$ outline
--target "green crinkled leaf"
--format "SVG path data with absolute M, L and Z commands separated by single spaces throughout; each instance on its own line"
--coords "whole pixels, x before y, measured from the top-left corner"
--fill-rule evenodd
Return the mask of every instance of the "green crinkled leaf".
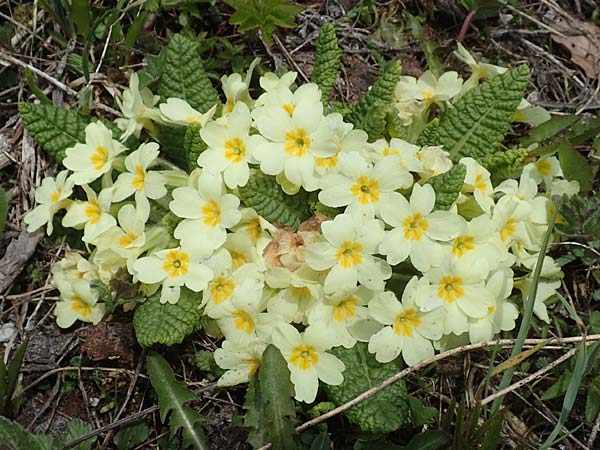
M 150 433 L 150 430 L 147 424 L 143 420 L 138 420 L 121 427 L 114 437 L 113 442 L 118 450 L 130 450 L 135 448 L 140 444 L 147 440 Z
M 7 445 L 9 449 L 20 450 L 53 450 L 53 437 L 42 434 L 34 434 L 24 429 L 21 425 L 16 422 L 11 421 L 0 415 L 0 443 Z
M 346 116 L 346 120 L 354 124 L 357 128 L 361 128 L 361 125 L 369 122 L 369 114 L 373 112 L 373 107 L 379 103 L 386 107 L 391 105 L 394 97 L 395 87 L 401 76 L 401 65 L 399 61 L 390 61 L 382 68 L 382 72 L 380 76 L 369 91 L 353 106 L 351 112 Z
M 200 153 L 207 149 L 207 145 L 201 138 L 199 132 L 202 126 L 196 125 L 187 128 L 184 139 L 184 149 L 188 172 L 199 166 L 197 162 Z
M 436 138 L 437 129 L 439 126 L 439 118 L 436 117 L 428 123 L 426 125 L 419 135 L 418 140 L 417 138 L 416 144 L 419 146 L 431 145 L 435 145 L 437 137 Z
M 277 348 L 270 344 L 263 354 L 258 374 L 253 377 L 248 390 L 244 406 L 247 410 L 244 421 L 245 426 L 250 428 L 250 442 L 256 447 L 271 443 L 273 450 L 290 450 L 299 449 L 298 435 L 294 428 L 296 420 L 293 385 L 290 380 L 290 373 L 285 360 Z
M 173 345 L 179 343 L 199 325 L 201 315 L 199 307 L 201 294 L 196 293 L 182 286 L 180 297 L 176 304 L 160 304 L 160 291 L 150 297 L 136 308 L 133 321 L 135 331 L 138 342 L 145 347 L 155 344 Z
M 367 345 L 363 343 L 357 343 L 351 350 L 340 347 L 334 348 L 331 352 L 345 364 L 344 381 L 341 385 L 335 386 L 324 384 L 323 386 L 329 397 L 337 405 L 343 404 L 395 374 L 397 370 L 395 365 L 378 363 L 373 356 L 367 352 Z M 379 392 L 372 397 L 352 407 L 344 413 L 352 423 L 358 425 L 362 431 L 373 433 L 389 433 L 402 427 L 409 415 L 408 395 L 404 381 L 400 380 Z
M 295 229 L 305 220 L 311 216 L 308 199 L 308 194 L 302 190 L 298 193 L 294 195 L 289 195 L 285 194 L 277 183 L 274 177 L 260 173 L 256 173 L 250 177 L 247 185 L 239 188 L 239 197 L 244 206 L 255 209 L 257 213 L 271 223 L 276 223 L 288 226 Z
M 8 215 L 9 201 L 8 193 L 0 188 L 0 238 L 2 236 L 7 219 Z
M 523 97 L 530 73 L 529 69 L 526 65 L 522 65 L 492 78 L 464 94 L 442 118 L 433 138 L 435 145 L 443 145 L 445 151 L 450 152 L 450 158 L 456 162 L 462 157 L 469 156 L 477 159 L 495 152 L 503 140 L 510 127 L 513 117 L 518 105 Z
M 219 102 L 218 94 L 205 73 L 203 63 L 199 55 L 197 43 L 179 34 L 174 34 L 166 49 L 165 61 L 159 81 L 159 94 L 163 100 L 173 97 L 185 100 L 195 109 L 203 113 Z
M 172 435 L 182 428 L 184 449 L 191 445 L 198 450 L 208 450 L 209 446 L 203 433 L 196 424 L 204 418 L 190 407 L 185 404 L 191 401 L 198 400 L 197 396 L 186 387 L 183 383 L 176 380 L 173 372 L 168 362 L 157 352 L 151 351 L 147 358 L 147 365 L 149 377 L 158 399 L 161 421 L 165 424 L 168 417 Z
M 494 185 L 508 178 L 522 167 L 528 157 L 528 153 L 526 149 L 522 148 L 515 148 L 504 151 L 499 151 L 481 158 L 479 163 L 489 171 Z
M 51 156 L 58 162 L 62 162 L 65 156 L 65 150 L 80 142 L 85 142 L 85 127 L 91 122 L 100 120 L 112 131 L 114 139 L 119 139 L 122 133 L 113 123 L 100 119 L 83 115 L 74 110 L 68 110 L 50 105 L 27 103 L 19 103 L 19 112 L 26 128 L 36 142 Z
M 448 172 L 431 178 L 428 183 L 432 185 L 436 194 L 436 200 L 434 209 L 439 210 L 448 210 L 456 200 L 464 184 L 464 180 L 466 175 L 466 166 L 460 164 L 456 164 Z
M 327 99 L 331 96 L 336 79 L 338 74 L 341 54 L 334 26 L 332 23 L 326 23 L 321 27 L 317 41 L 315 55 L 315 62 L 313 72 L 311 77 L 312 81 L 318 85 L 323 94 L 323 99 Z
M 161 145 L 161 154 L 179 167 L 186 169 L 188 166 L 188 160 L 185 148 L 185 138 L 187 130 L 187 127 L 183 126 L 176 126 L 158 125 L 158 139 Z

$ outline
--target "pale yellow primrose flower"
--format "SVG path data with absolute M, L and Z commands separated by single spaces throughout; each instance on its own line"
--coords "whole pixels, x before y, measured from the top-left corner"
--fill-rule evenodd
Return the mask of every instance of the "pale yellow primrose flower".
M 125 159 L 125 165 L 127 172 L 121 173 L 113 186 L 113 202 L 119 202 L 136 193 L 136 202 L 140 195 L 153 199 L 161 198 L 166 195 L 167 191 L 165 187 L 166 181 L 164 175 L 157 171 L 147 171 L 148 167 L 156 160 L 160 152 L 158 143 L 150 142 L 152 143 L 141 144 L 138 149 L 128 155 Z
M 329 270 L 324 283 L 325 293 L 330 294 L 338 290 L 354 288 L 359 282 L 368 288 L 374 290 L 381 290 L 384 286 L 384 281 L 390 278 L 392 273 L 391 268 L 385 261 L 374 256 L 384 234 L 384 225 L 380 220 L 347 214 L 339 214 L 334 220 L 323 222 L 321 226 L 323 236 L 326 242 L 313 243 L 307 246 L 305 260 L 310 267 L 319 271 Z
M 226 98 L 226 102 L 223 111 L 223 116 L 224 116 L 232 112 L 237 103 L 243 102 L 250 106 L 253 104 L 248 89 L 249 88 L 248 83 L 250 75 L 250 71 L 246 80 L 242 80 L 241 74 L 236 73 L 229 75 L 223 75 L 221 78 L 221 86 Z
M 397 100 L 401 102 L 415 100 L 422 102 L 426 108 L 433 103 L 441 104 L 441 102 L 447 101 L 460 93 L 463 82 L 457 72 L 451 71 L 443 73 L 438 80 L 431 71 L 426 71 L 420 76 L 418 80 L 410 76 L 402 76 L 395 87 L 395 95 Z
M 426 180 L 430 178 L 447 172 L 452 168 L 453 164 L 449 157 L 449 153 L 443 150 L 441 146 L 423 146 L 417 153 L 416 157 L 422 164 L 422 169 L 418 172 L 422 179 Z
M 373 166 L 359 154 L 355 152 L 339 154 L 338 170 L 323 177 L 321 181 L 321 190 L 318 197 L 320 202 L 327 206 L 336 207 L 348 206 L 347 213 L 359 213 L 371 217 L 375 215 L 380 216 L 381 208 L 385 208 L 394 192 L 399 189 L 406 189 L 412 185 L 413 178 L 406 168 L 402 167 L 400 157 L 395 155 L 381 160 Z
M 112 188 L 103 189 L 98 195 L 90 188 L 86 185 L 81 185 L 87 195 L 87 201 L 75 201 L 71 203 L 62 221 L 63 227 L 70 227 L 78 229 L 84 228 L 83 241 L 93 244 L 99 236 L 110 228 L 116 225 L 116 221 L 109 211 L 112 198 Z
M 486 78 L 490 78 L 497 75 L 505 73 L 508 69 L 503 67 L 485 63 L 478 63 L 475 59 L 459 41 L 456 52 L 454 50 L 454 55 L 469 66 L 472 72 L 471 76 L 464 84 L 462 90 L 463 93 L 477 86 L 480 79 Z
M 311 269 L 305 264 L 293 272 L 283 267 L 270 267 L 265 274 L 265 278 L 268 285 L 272 288 L 280 290 L 274 296 L 269 299 L 267 306 L 268 312 L 279 316 L 286 322 L 302 323 L 306 324 L 309 316 L 315 306 L 323 298 L 322 275 Z
M 91 281 L 92 280 L 98 279 L 97 267 L 92 263 L 78 253 L 74 252 L 67 252 L 62 259 L 52 266 L 51 272 L 54 277 L 60 272 L 62 277 L 67 280 L 84 279 Z
M 374 292 L 365 288 L 361 285 L 356 288 L 337 292 L 331 295 L 324 297 L 322 302 L 316 304 L 308 317 L 308 323 L 312 326 L 320 327 L 330 330 L 333 335 L 334 346 L 342 345 L 346 348 L 351 348 L 356 344 L 357 340 L 352 333 L 352 327 L 359 322 L 367 319 L 368 313 L 366 306 L 373 296 Z
M 70 178 L 66 179 L 69 171 L 65 170 L 58 173 L 56 179 L 52 177 L 47 177 L 43 179 L 41 185 L 36 189 L 35 198 L 37 206 L 26 214 L 23 221 L 28 225 L 27 232 L 32 232 L 47 224 L 47 234 L 51 235 L 53 231 L 53 225 L 52 221 L 55 213 L 61 209 L 67 207 L 69 203 L 68 197 L 72 194 L 73 186 L 73 182 Z
M 491 293 L 486 289 L 485 282 L 489 272 L 489 266 L 485 260 L 468 255 L 457 260 L 448 259 L 438 268 L 433 268 L 424 274 L 431 284 L 429 297 L 420 304 L 421 308 L 429 309 L 440 304 L 444 305 L 446 310 L 443 323 L 443 334 L 461 334 L 468 330 L 468 317 L 479 318 L 486 316 L 489 307 L 494 305 Z
M 345 123 L 341 114 L 337 113 L 332 113 L 324 117 L 326 125 L 331 132 L 331 139 L 337 146 L 337 151 L 333 156 L 327 157 L 317 157 L 315 160 L 315 168 L 316 176 L 321 176 L 335 171 L 338 165 L 339 154 L 350 152 L 357 152 L 366 157 L 367 155 L 366 149 L 368 148 L 368 135 L 363 130 L 353 129 L 353 125 L 349 123 Z M 314 182 L 319 183 L 318 178 Z M 313 190 L 312 187 L 308 190 Z
M 271 332 L 270 326 L 274 318 L 277 322 L 281 321 L 278 317 L 274 317 L 264 312 L 266 302 L 263 301 L 261 288 L 261 295 L 249 297 L 243 296 L 237 296 L 233 297 L 228 301 L 223 303 L 223 308 L 221 308 L 216 318 L 220 329 L 226 338 L 228 340 L 241 343 L 259 338 L 267 340 Z
M 258 339 L 254 339 L 241 343 L 235 343 L 228 340 L 223 341 L 220 348 L 216 349 L 214 353 L 214 358 L 217 365 L 226 371 L 217 382 L 217 386 L 232 386 L 248 382 L 260 366 L 263 352 L 268 344 Z
M 392 194 L 388 203 L 381 211 L 383 220 L 394 228 L 385 234 L 379 247 L 379 252 L 387 256 L 388 264 L 397 265 L 410 256 L 411 262 L 415 268 L 422 272 L 439 263 L 442 257 L 442 248 L 437 241 L 449 241 L 457 237 L 463 229 L 464 219 L 453 213 L 446 211 L 432 211 L 435 203 L 435 193 L 431 185 L 427 184 L 422 186 L 417 183 L 414 187 L 409 202 L 399 193 Z
M 528 172 L 529 176 L 539 185 L 543 182 L 547 190 L 552 184 L 555 178 L 563 176 L 559 161 L 554 155 L 549 157 L 544 157 L 539 159 L 535 162 L 530 163 L 524 166 L 523 172 Z
M 75 320 L 97 324 L 102 318 L 104 314 L 104 304 L 98 304 L 98 293 L 90 287 L 90 281 L 84 278 L 74 279 L 65 278 L 62 273 L 58 273 L 53 276 L 53 282 L 60 292 L 60 300 L 56 305 L 54 313 L 59 327 L 63 328 L 67 328 L 74 324 Z
M 494 205 L 494 201 L 493 196 L 494 192 L 490 177 L 491 177 L 490 173 L 474 159 L 469 157 L 464 157 L 458 162 L 466 167 L 466 173 L 464 183 L 469 191 L 472 191 L 476 202 L 483 211 L 487 214 L 491 214 L 491 209 Z
M 522 243 L 528 248 L 533 245 L 525 227 L 524 221 L 527 220 L 531 212 L 531 207 L 528 203 L 520 201 L 513 196 L 504 196 L 499 199 L 493 211 L 492 219 L 496 226 L 496 231 L 499 235 L 501 242 L 508 248 L 513 242 Z
M 317 158 L 327 158 L 335 155 L 338 149 L 336 143 L 331 140 L 331 134 L 323 120 L 323 105 L 318 101 L 299 101 L 296 105 L 285 110 L 285 106 L 266 106 L 252 111 L 260 134 L 269 141 L 256 146 L 254 157 L 259 161 L 262 172 L 269 175 L 278 175 L 283 172 L 286 178 L 295 185 L 311 189 L 316 187 L 313 180 Z M 296 91 L 295 96 L 301 89 L 311 85 L 304 85 Z
M 214 276 L 203 293 L 203 299 L 204 313 L 209 317 L 216 319 L 225 316 L 228 305 L 233 299 L 240 297 L 257 303 L 262 297 L 264 278 L 259 272 L 256 264 L 250 263 L 244 264 L 238 268 L 233 265 L 232 258 L 227 250 L 220 249 L 204 263 L 213 271 Z
M 368 306 L 368 312 L 371 317 L 385 326 L 371 337 L 368 347 L 369 352 L 374 353 L 377 361 L 386 363 L 396 359 L 401 353 L 405 362 L 410 366 L 434 355 L 434 349 L 431 341 L 442 337 L 442 324 L 445 313 L 444 309 L 439 307 L 427 312 L 422 312 L 415 302 L 417 297 L 424 294 L 430 286 L 425 278 L 419 279 L 415 276 L 409 281 L 404 290 L 401 304 L 393 292 L 383 292 L 372 299 Z
M 160 111 L 154 107 L 159 100 L 159 96 L 154 96 L 148 88 L 143 88 L 140 92 L 139 87 L 139 79 L 137 73 L 130 74 L 129 87 L 123 91 L 123 96 L 122 103 L 117 97 L 117 102 L 125 118 L 119 118 L 115 121 L 117 125 L 123 132 L 120 141 L 124 141 L 132 135 L 139 137 L 141 130 L 148 121 L 153 120 L 160 120 Z
M 551 119 L 550 113 L 545 109 L 543 107 L 531 105 L 524 97 L 517 107 L 517 109 L 513 117 L 513 122 L 526 123 L 534 127 L 546 122 Z
M 240 203 L 239 198 L 231 194 L 223 194 L 223 182 L 221 176 L 204 172 L 197 179 L 197 189 L 190 187 L 183 187 L 177 188 L 172 192 L 173 198 L 169 205 L 172 212 L 179 217 L 184 218 L 178 225 L 174 232 L 174 237 L 181 240 L 182 245 L 191 249 L 196 253 L 208 256 L 225 242 L 227 236 L 226 228 L 231 228 L 239 222 L 241 214 L 238 208 Z
M 66 156 L 63 161 L 63 165 L 68 169 L 74 172 L 70 178 L 74 184 L 79 185 L 90 183 L 111 170 L 114 159 L 127 148 L 119 142 L 113 139 L 111 131 L 102 123 L 98 121 L 88 124 L 85 129 L 85 143 L 78 143 L 73 147 L 66 149 Z
M 191 251 L 184 247 L 177 247 L 163 250 L 139 259 L 133 264 L 133 268 L 140 282 L 151 284 L 162 283 L 161 302 L 175 304 L 179 299 L 181 285 L 185 286 L 195 292 L 199 292 L 205 289 L 214 276 L 212 270 L 202 262 L 203 256 Z
M 369 155 L 371 160 L 375 162 L 390 157 L 395 157 L 399 158 L 401 167 L 405 168 L 409 171 L 419 173 L 424 171 L 423 163 L 418 156 L 420 148 L 401 139 L 397 138 L 393 138 L 388 142 L 384 139 L 380 139 L 369 145 Z M 388 162 L 394 162 L 395 158 L 394 158 Z
M 507 256 L 507 249 L 502 243 L 497 235 L 495 223 L 487 215 L 482 215 L 472 219 L 469 223 L 465 222 L 465 227 L 459 236 L 453 239 L 450 244 L 446 249 L 449 257 L 456 258 L 462 258 L 468 255 L 472 255 L 486 260 L 491 270 L 495 270 L 499 265 Z
M 136 207 L 131 204 L 123 205 L 118 212 L 118 221 L 120 226 L 114 226 L 103 233 L 100 237 L 97 244 L 97 251 L 95 255 L 94 260 L 101 265 L 106 266 L 108 261 L 113 261 L 118 267 L 127 266 L 130 273 L 134 274 L 131 265 L 135 260 L 144 250 L 144 246 L 146 242 L 145 229 L 145 224 L 148 219 L 150 211 L 150 205 L 142 203 Z M 119 258 L 114 258 L 111 254 L 116 254 Z
M 259 135 L 249 135 L 252 120 L 250 116 L 250 112 L 246 104 L 238 102 L 229 116 L 220 123 L 210 122 L 200 130 L 200 135 L 208 148 L 199 155 L 197 162 L 201 168 L 214 174 L 222 173 L 226 185 L 231 189 L 248 184 L 249 168 L 248 163 L 257 163 L 253 156 L 256 146 L 266 141 Z
M 278 348 L 285 359 L 290 373 L 290 378 L 295 387 L 295 400 L 311 403 L 315 400 L 317 394 L 319 380 L 331 385 L 340 385 L 343 381 L 342 373 L 345 368 L 344 364 L 336 357 L 326 352 L 332 345 L 332 339 L 327 330 L 310 325 L 301 335 L 291 324 L 281 324 L 273 331 L 272 340 L 274 345 Z
M 315 105 L 321 103 L 321 92 L 317 85 L 313 83 L 308 83 L 300 86 L 293 93 L 283 78 L 275 84 L 272 89 L 268 90 L 259 97 L 252 112 L 254 120 L 269 113 L 269 110 L 275 110 L 279 112 L 285 112 L 289 117 L 293 116 L 296 107 L 302 104 L 308 105 L 312 104 Z
M 515 329 L 515 320 L 519 317 L 518 309 L 510 302 L 506 300 L 511 294 L 513 287 L 513 274 L 512 270 L 509 269 L 496 272 L 491 275 L 486 284 L 486 290 L 490 292 L 494 300 L 494 304 L 488 307 L 487 314 L 480 318 L 469 318 L 469 338 L 471 343 L 482 342 L 492 340 L 495 335 L 501 331 L 509 331 Z
M 159 105 L 159 108 L 163 119 L 168 122 L 186 126 L 195 125 L 199 125 L 204 126 L 213 116 L 216 110 L 216 104 L 204 113 L 201 113 L 196 110 L 186 101 L 178 98 L 168 98 L 166 102 Z
M 550 319 L 545 302 L 556 294 L 561 285 L 561 280 L 552 280 L 541 278 L 538 281 L 538 286 L 533 309 L 536 316 L 541 320 L 547 323 L 550 323 Z M 533 278 L 532 274 L 528 277 L 520 280 L 514 283 L 514 286 L 520 290 L 522 296 L 524 306 L 528 300 L 528 295 L 530 291 Z

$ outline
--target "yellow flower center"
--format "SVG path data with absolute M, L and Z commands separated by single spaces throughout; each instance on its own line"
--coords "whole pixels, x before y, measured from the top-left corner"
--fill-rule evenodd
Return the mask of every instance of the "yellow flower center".
M 332 168 L 337 166 L 338 159 L 339 153 L 343 150 L 339 146 L 337 151 L 333 156 L 329 157 L 319 157 L 315 158 L 315 162 L 317 166 L 317 167 L 324 168 Z
M 231 313 L 235 320 L 234 325 L 238 330 L 246 332 L 247 334 L 251 334 L 255 328 L 255 323 L 250 314 L 243 310 L 238 310 Z
M 437 292 L 438 296 L 444 300 L 448 303 L 453 303 L 457 299 L 464 295 L 463 281 L 461 277 L 455 276 L 447 275 L 442 277 L 439 283 Z
M 486 183 L 482 174 L 478 174 L 476 177 L 474 186 L 475 186 L 476 189 L 483 192 L 486 191 L 487 187 L 487 183 Z
M 55 192 L 51 194 L 50 199 L 50 200 L 52 203 L 56 203 L 59 199 L 61 194 L 62 194 L 62 189 L 60 188 L 58 188 Z
M 217 227 L 220 223 L 221 215 L 220 206 L 216 201 L 212 200 L 211 201 L 202 206 L 202 213 L 204 217 L 204 223 L 212 227 Z
M 309 299 L 311 295 L 310 294 L 310 290 L 306 287 L 298 287 L 292 286 L 289 288 L 292 296 L 296 299 L 301 301 Z
M 246 154 L 246 148 L 244 143 L 242 139 L 237 137 L 226 141 L 224 145 L 225 147 L 225 155 L 226 159 L 235 163 L 242 162 Z
M 226 104 L 224 109 L 224 113 L 230 113 L 233 111 L 235 104 L 234 100 L 230 98 L 227 98 Z
M 260 224 L 260 220 L 257 218 L 249 221 L 249 222 L 246 226 L 246 231 L 249 235 L 253 243 L 255 244 L 260 236 L 261 232 L 262 232 L 262 228 Z
M 285 141 L 284 148 L 287 153 L 293 156 L 297 157 L 301 157 L 305 155 L 309 150 L 311 145 L 311 141 L 310 137 L 304 128 L 300 128 L 296 130 L 285 132 Z
M 551 169 L 552 168 L 551 164 L 548 160 L 544 159 L 540 160 L 535 163 L 536 168 L 541 175 L 546 177 L 550 175 Z
M 235 283 L 230 279 L 226 277 L 222 276 L 218 276 L 210 283 L 210 291 L 212 300 L 216 305 L 227 299 L 232 295 L 235 287 Z
M 260 366 L 261 361 L 259 358 L 255 357 L 254 358 L 250 358 L 245 360 L 245 362 L 248 366 L 249 374 L 250 377 L 257 371 Z
M 287 103 L 283 105 L 283 109 L 287 112 L 290 117 L 292 116 L 296 106 L 290 103 Z
M 201 117 L 201 115 L 196 115 L 194 116 L 189 116 L 185 118 L 185 121 L 188 123 L 196 123 L 200 121 Z
M 408 240 L 419 240 L 423 238 L 424 233 L 429 227 L 428 223 L 421 213 L 415 213 L 414 215 L 406 217 L 403 222 L 404 237 Z
M 163 270 L 167 273 L 170 278 L 176 278 L 184 275 L 188 273 L 189 269 L 189 255 L 185 252 L 178 250 L 174 249 L 169 251 L 163 263 Z
M 516 226 L 515 222 L 516 222 L 514 218 L 509 218 L 506 222 L 500 233 L 502 242 L 505 243 L 511 235 L 513 235 L 516 231 Z
M 358 300 L 354 297 L 348 297 L 336 303 L 333 307 L 333 316 L 336 321 L 341 322 L 356 315 L 356 305 L 358 304 Z
M 78 314 L 83 318 L 85 318 L 90 314 L 92 309 L 90 305 L 78 296 L 76 295 L 71 298 L 71 310 Z
M 336 253 L 336 258 L 342 268 L 350 268 L 361 263 L 362 261 L 362 255 L 361 253 L 363 249 L 362 245 L 360 243 L 352 241 L 344 241 L 338 249 Z
M 232 263 L 234 268 L 236 269 L 244 265 L 247 261 L 247 257 L 242 253 L 230 250 L 229 251 L 230 255 L 232 259 Z
M 423 99 L 428 100 L 432 97 L 433 97 L 434 93 L 432 91 L 428 90 L 422 92 Z
M 369 178 L 366 176 L 360 176 L 352 186 L 351 189 L 352 194 L 356 197 L 361 205 L 379 201 L 380 196 L 379 191 L 379 183 L 377 180 Z
M 411 307 L 396 315 L 393 324 L 393 330 L 396 335 L 410 336 L 413 334 L 414 328 L 418 327 L 421 323 L 421 320 L 418 315 L 416 309 Z
M 90 224 L 97 224 L 100 219 L 102 212 L 99 204 L 96 199 L 90 199 L 87 206 L 84 211 L 85 216 L 87 217 Z
M 314 365 L 318 363 L 319 359 L 317 351 L 314 346 L 306 345 L 300 345 L 293 348 L 292 353 L 290 357 L 290 363 L 299 367 L 300 370 L 307 370 Z
M 384 147 L 383 151 L 383 155 L 384 157 L 392 155 L 399 155 L 400 153 L 400 151 L 396 149 L 391 149 L 387 147 Z
M 122 236 L 119 240 L 119 244 L 121 247 L 125 247 L 130 246 L 132 242 L 136 240 L 138 236 L 134 233 L 130 232 Z
M 452 245 L 452 252 L 456 257 L 461 257 L 469 251 L 475 249 L 475 237 L 466 235 L 464 236 L 458 236 L 454 241 Z
M 145 182 L 145 172 L 142 166 L 138 164 L 135 168 L 135 175 L 132 181 L 132 184 L 137 191 L 140 192 L 143 190 Z
M 102 169 L 107 162 L 109 157 L 109 153 L 107 149 L 103 146 L 100 145 L 96 147 L 95 152 L 91 155 L 90 160 L 95 169 L 98 170 Z

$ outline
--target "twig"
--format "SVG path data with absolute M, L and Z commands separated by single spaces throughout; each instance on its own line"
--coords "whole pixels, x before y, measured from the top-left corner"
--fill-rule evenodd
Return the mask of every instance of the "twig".
M 546 373 L 570 358 L 580 349 L 576 347 L 536 372 L 512 384 L 511 385 L 488 396 L 481 401 L 481 405 L 483 406 L 506 394 L 511 392 L 525 385 Z
M 3 59 L 13 64 L 15 64 L 21 67 L 30 69 L 34 73 L 39 76 L 45 79 L 54 85 L 68 94 L 73 96 L 77 96 L 79 94 L 77 92 L 63 83 L 38 69 L 30 64 L 23 62 L 4 52 L 0 52 L 0 59 Z
M 506 8 L 515 13 L 533 22 L 542 28 L 554 34 L 558 35 L 562 37 L 566 37 L 564 34 L 556 30 L 535 18 L 535 17 L 531 16 L 524 12 L 504 2 L 501 2 Z
M 105 432 L 129 423 L 134 421 L 158 410 L 160 405 L 154 405 L 150 407 L 106 425 L 98 428 L 66 443 L 64 446 L 65 450 L 89 439 Z M 194 393 L 198 394 L 204 391 L 209 390 L 215 387 L 217 383 L 212 383 L 202 388 L 194 391 Z
M 600 430 L 600 412 L 599 412 L 595 419 L 594 424 L 590 433 L 589 437 L 587 441 L 587 445 L 589 448 L 593 448 L 593 445 Z
M 369 389 L 353 399 L 322 415 L 308 421 L 295 428 L 296 432 L 301 432 L 343 412 L 355 405 L 371 397 L 386 387 L 415 372 L 433 363 L 461 353 L 488 347 L 499 345 L 504 347 L 508 347 L 512 346 L 516 343 L 516 339 L 501 339 L 493 341 L 488 341 L 455 348 L 421 361 L 415 365 L 407 368 L 390 377 L 379 384 Z M 584 336 L 575 336 L 577 337 L 557 338 L 549 340 L 539 339 L 526 339 L 524 344 L 533 345 L 545 342 L 549 345 L 572 343 L 580 342 L 584 340 Z M 589 342 L 600 340 L 600 334 L 585 336 L 585 340 Z M 268 450 L 272 444 L 266 444 L 257 450 Z
M 310 82 L 309 78 L 306 75 L 296 62 L 294 58 L 290 54 L 287 49 L 283 44 L 278 36 L 274 33 L 273 37 L 275 41 L 287 60 L 301 76 L 306 82 Z

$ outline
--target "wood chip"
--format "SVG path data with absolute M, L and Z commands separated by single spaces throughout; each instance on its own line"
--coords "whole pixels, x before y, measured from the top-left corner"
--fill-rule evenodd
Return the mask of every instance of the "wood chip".
M 39 231 L 33 234 L 29 233 L 24 229 L 19 236 L 11 241 L 4 256 L 0 261 L 0 294 L 5 293 L 11 286 L 14 281 L 22 271 L 25 264 L 35 251 L 36 247 L 43 237 L 43 232 Z

